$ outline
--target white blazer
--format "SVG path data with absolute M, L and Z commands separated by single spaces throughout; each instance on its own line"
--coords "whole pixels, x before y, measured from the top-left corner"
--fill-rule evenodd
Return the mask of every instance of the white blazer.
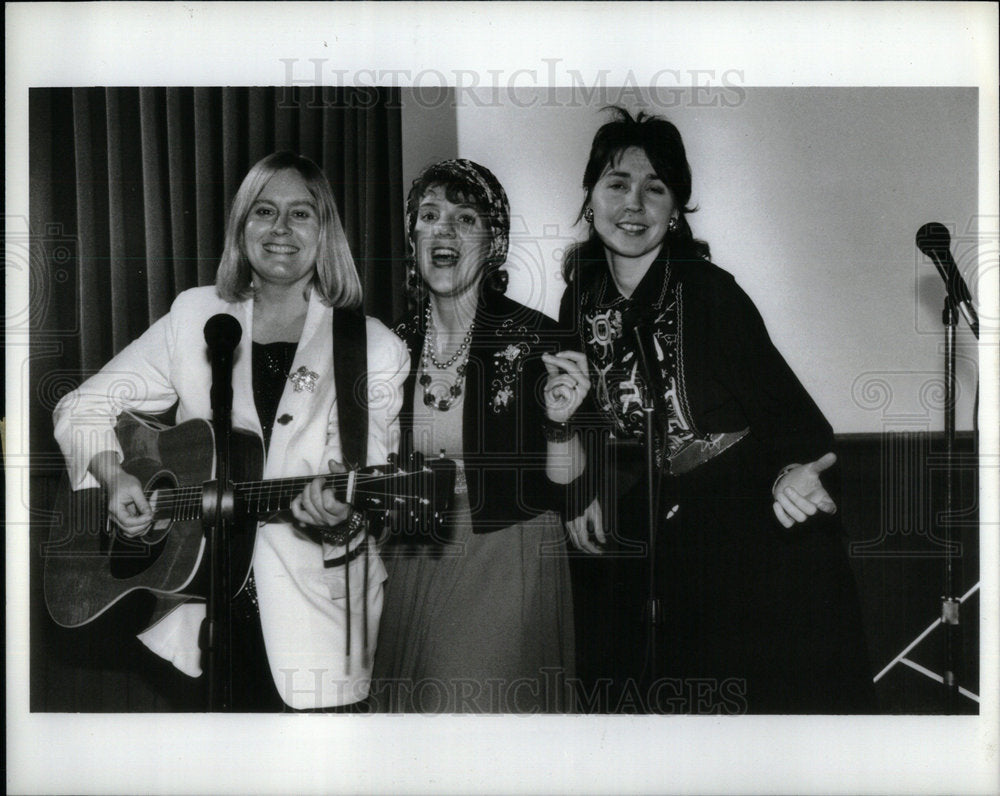
M 372 543 L 370 551 L 369 591 L 363 595 L 365 556 L 356 557 L 350 564 L 351 660 L 345 654 L 347 603 L 344 566 L 325 568 L 323 560 L 344 555 L 345 549 L 319 545 L 284 522 L 270 522 L 259 525 L 253 561 L 265 647 L 276 687 L 286 704 L 299 709 L 343 705 L 366 698 L 370 682 L 370 660 L 362 660 L 362 600 L 368 601 L 368 654 L 374 652 L 382 603 L 382 584 L 387 574 Z M 161 413 L 177 402 L 177 421 L 211 417 L 210 397 L 211 371 L 203 335 L 204 322 L 216 313 L 229 313 L 239 321 L 244 331 L 233 361 L 233 426 L 262 434 L 252 392 L 252 301 L 226 303 L 211 286 L 187 290 L 177 297 L 169 312 L 100 370 L 59 402 L 54 414 L 56 439 L 66 458 L 74 489 L 98 485 L 86 470 L 93 455 L 106 449 L 122 453 L 113 429 L 118 414 L 126 409 Z M 275 416 L 291 415 L 292 422 L 274 425 L 263 473 L 265 479 L 325 473 L 328 460 L 342 461 L 333 375 L 332 310 L 321 303 L 313 292 L 292 369 L 303 366 L 318 374 L 315 391 L 297 391 L 287 382 Z M 369 465 L 380 464 L 398 447 L 398 418 L 409 361 L 404 344 L 377 319 L 367 319 L 369 426 L 367 452 Z M 203 602 L 190 600 L 138 636 L 146 646 L 190 676 L 201 675 L 198 631 L 206 610 Z

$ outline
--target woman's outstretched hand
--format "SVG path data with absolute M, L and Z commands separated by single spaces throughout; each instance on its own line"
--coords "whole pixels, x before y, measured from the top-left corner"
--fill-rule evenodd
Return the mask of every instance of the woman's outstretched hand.
M 546 415 L 549 420 L 558 423 L 567 423 L 582 403 L 590 387 L 587 358 L 583 353 L 574 351 L 562 351 L 556 354 L 543 354 L 542 359 L 548 372 L 548 376 L 544 389 L 544 396 Z
M 786 528 L 791 528 L 797 523 L 804 522 L 819 511 L 833 515 L 837 510 L 836 504 L 822 485 L 819 474 L 833 465 L 837 460 L 836 454 L 830 452 L 813 462 L 803 465 L 795 465 L 776 482 L 773 489 L 774 504 L 773 509 L 778 520 Z
M 307 486 L 290 504 L 291 511 L 296 521 L 303 524 L 323 528 L 331 528 L 344 522 L 350 517 L 352 510 L 351 506 L 337 500 L 332 489 L 324 488 L 324 476 L 317 476 Z M 329 463 L 330 472 L 335 473 L 346 472 L 345 468 L 331 459 Z
M 603 526 L 602 510 L 599 502 L 596 497 L 582 514 L 566 523 L 567 532 L 573 545 L 579 550 L 594 554 L 601 554 L 602 550 L 596 544 L 606 544 L 606 539 Z

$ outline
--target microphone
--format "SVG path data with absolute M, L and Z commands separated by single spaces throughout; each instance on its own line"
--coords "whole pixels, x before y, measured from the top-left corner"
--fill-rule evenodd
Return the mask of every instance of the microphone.
M 242 329 L 239 323 L 233 316 L 222 313 L 213 316 L 205 323 L 204 335 L 208 348 L 212 369 L 213 380 L 210 394 L 213 414 L 217 422 L 221 420 L 228 420 L 232 407 L 232 361 L 233 353 L 242 336 Z
M 924 254 L 932 260 L 945 283 L 949 295 L 969 325 L 977 339 L 979 338 L 979 326 L 977 313 L 972 303 L 971 295 L 964 279 L 959 271 L 950 251 L 950 234 L 945 226 L 937 222 L 931 222 L 922 226 L 916 233 L 916 245 Z
M 226 353 L 230 354 L 234 351 L 242 336 L 242 329 L 239 323 L 232 315 L 222 313 L 212 316 L 206 323 L 204 329 L 205 340 L 211 352 L 222 354 Z

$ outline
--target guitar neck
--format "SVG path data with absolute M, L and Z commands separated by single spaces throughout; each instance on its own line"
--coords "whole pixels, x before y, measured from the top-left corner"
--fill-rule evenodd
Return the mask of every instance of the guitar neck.
M 384 510 L 406 506 L 413 510 L 423 510 L 432 503 L 435 511 L 444 511 L 449 504 L 454 482 L 454 464 L 448 460 L 439 476 L 434 468 L 423 468 L 408 472 L 383 473 L 354 471 L 324 474 L 324 488 L 331 488 L 337 500 L 363 510 Z M 292 500 L 314 480 L 315 476 L 300 476 L 277 479 L 239 482 L 232 484 L 236 513 L 243 516 L 268 516 L 288 508 Z M 175 521 L 199 519 L 202 515 L 204 485 L 155 490 L 156 512 Z
M 265 516 L 287 509 L 294 497 L 302 492 L 316 476 L 303 476 L 269 480 L 237 482 L 232 485 L 237 514 L 253 516 Z M 353 473 L 331 473 L 324 476 L 325 486 L 332 488 L 337 499 L 343 502 L 353 502 L 358 508 L 376 507 L 388 481 L 385 476 L 370 476 Z M 202 485 L 155 490 L 157 511 L 177 520 L 195 520 L 202 516 L 204 489 Z
M 314 480 L 315 476 L 302 476 L 260 481 L 254 481 L 234 483 L 233 490 L 237 505 L 241 507 L 243 512 L 253 515 L 264 515 L 287 509 L 293 498 L 299 494 Z M 367 479 L 355 473 L 331 473 L 324 476 L 324 488 L 331 488 L 337 498 L 343 502 L 352 502 L 355 496 L 348 493 L 352 486 L 352 479 L 356 485 L 362 483 Z

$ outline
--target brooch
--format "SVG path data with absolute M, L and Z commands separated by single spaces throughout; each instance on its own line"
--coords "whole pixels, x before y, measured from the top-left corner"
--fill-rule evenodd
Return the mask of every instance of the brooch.
M 295 392 L 307 391 L 312 392 L 314 391 L 319 378 L 319 374 L 310 370 L 304 366 L 301 366 L 287 377 L 293 383 Z

